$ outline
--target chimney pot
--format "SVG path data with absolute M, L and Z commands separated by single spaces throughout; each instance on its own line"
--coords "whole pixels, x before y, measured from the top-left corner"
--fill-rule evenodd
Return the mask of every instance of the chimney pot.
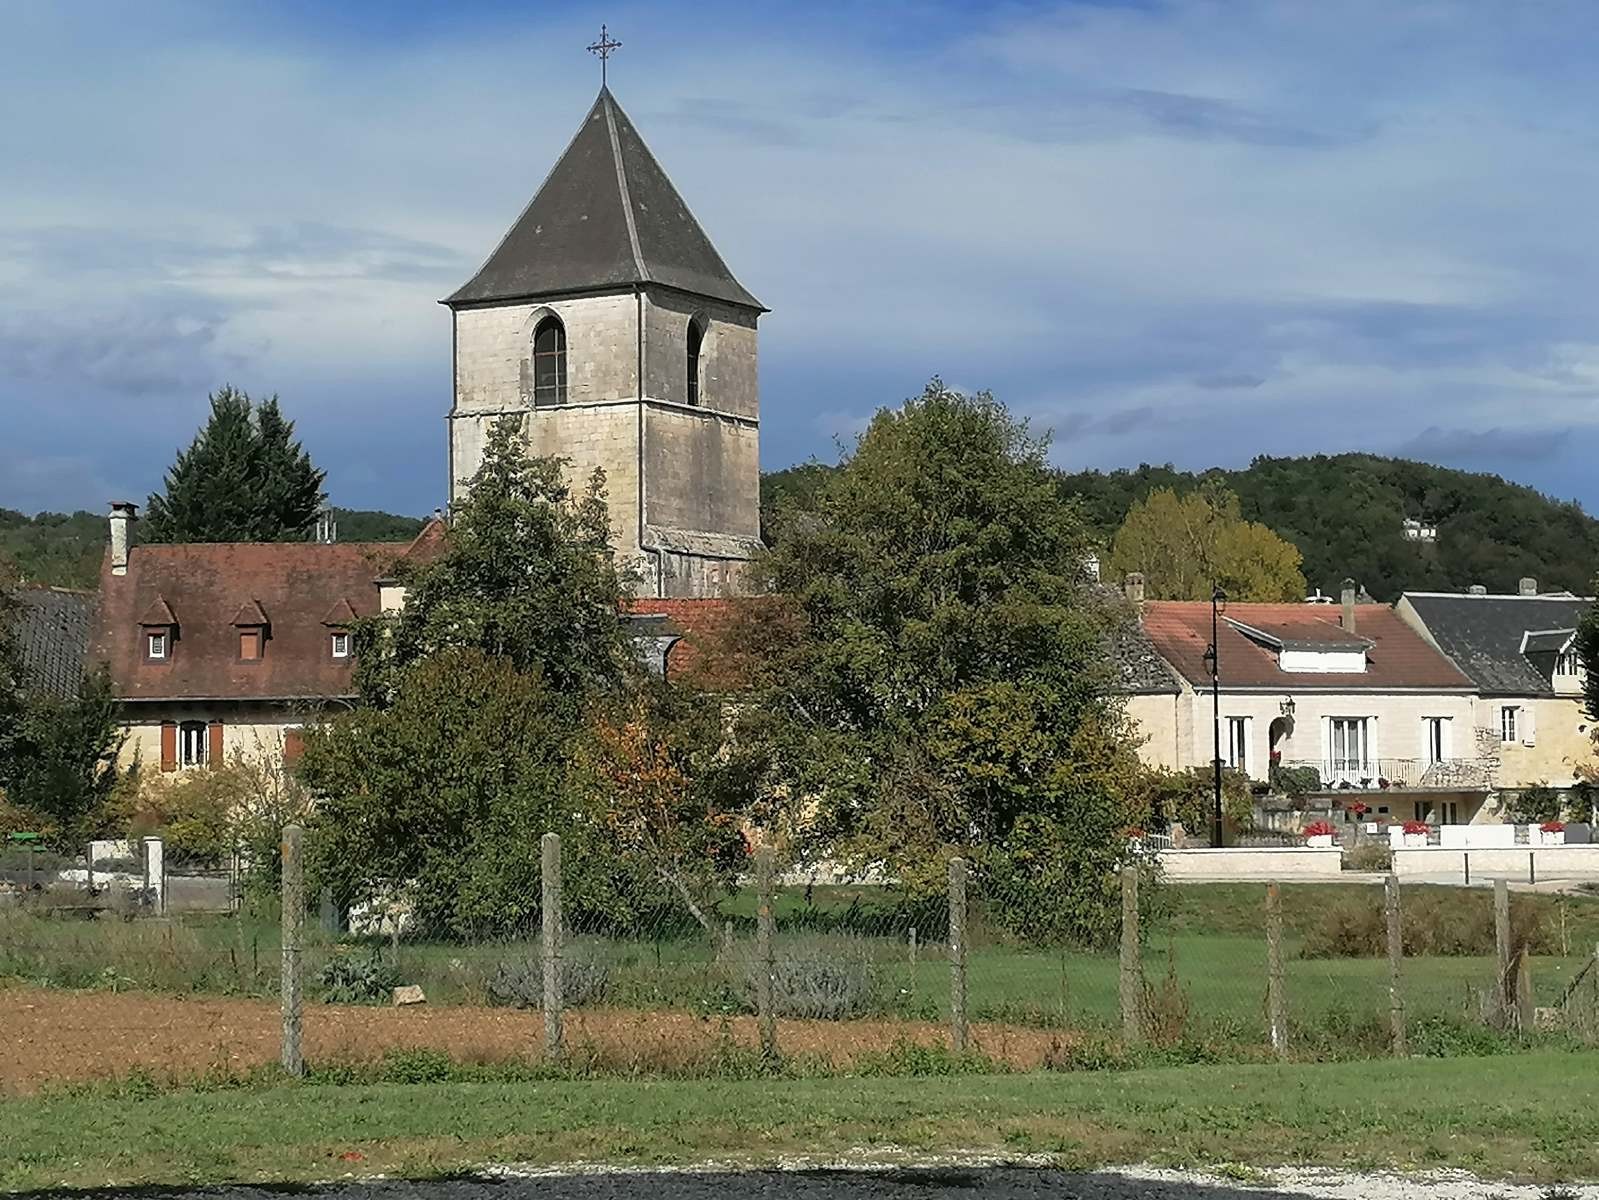
M 1352 634 L 1356 633 L 1356 585 L 1354 579 L 1347 578 L 1342 582 L 1341 597 L 1341 624 L 1346 633 Z
M 1538 592 L 1537 580 L 1532 577 L 1522 577 L 1519 581 L 1519 594 L 1524 597 L 1529 597 L 1536 596 Z
M 109 524 L 111 551 L 111 573 L 115 576 L 126 576 L 128 567 L 130 542 L 130 526 L 137 519 L 137 505 L 131 502 L 117 501 L 110 504 Z
M 1473 596 L 1487 596 L 1487 590 L 1485 586 L 1480 584 L 1473 584 L 1468 589 L 1468 595 Z
M 1141 611 L 1145 598 L 1145 578 L 1142 573 L 1134 572 L 1127 575 L 1124 582 L 1124 593 L 1129 601 Z

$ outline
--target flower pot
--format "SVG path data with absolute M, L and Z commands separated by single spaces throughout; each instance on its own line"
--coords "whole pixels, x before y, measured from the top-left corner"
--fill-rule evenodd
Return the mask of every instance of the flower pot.
M 1428 844 L 1428 835 L 1423 833 L 1406 833 L 1402 835 L 1403 846 L 1406 848 L 1425 848 Z
M 1565 844 L 1566 836 L 1564 830 L 1558 831 L 1544 831 L 1537 831 L 1538 844 L 1545 846 L 1561 845 Z
M 1312 848 L 1331 848 L 1334 844 L 1334 835 L 1330 834 L 1316 834 L 1307 837 L 1307 845 Z

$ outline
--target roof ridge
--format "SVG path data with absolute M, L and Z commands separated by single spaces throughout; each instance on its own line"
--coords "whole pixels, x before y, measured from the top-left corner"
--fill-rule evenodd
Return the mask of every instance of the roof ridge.
M 621 202 L 635 268 L 643 282 L 653 281 L 643 256 L 631 194 L 623 159 L 615 116 L 615 102 L 607 86 L 602 86 L 599 102 L 603 105 L 614 166 L 616 171 Z

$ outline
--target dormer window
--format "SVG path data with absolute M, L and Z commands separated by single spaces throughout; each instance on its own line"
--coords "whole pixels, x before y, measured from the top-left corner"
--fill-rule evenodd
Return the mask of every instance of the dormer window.
M 147 632 L 146 655 L 149 659 L 158 661 L 166 659 L 168 647 L 168 633 L 164 630 Z
M 341 597 L 323 617 L 322 623 L 327 631 L 325 644 L 331 659 L 335 661 L 347 661 L 353 656 L 353 637 L 350 630 L 359 618 L 347 598 Z
M 172 660 L 173 646 L 178 630 L 178 619 L 163 597 L 158 594 L 140 617 L 139 624 L 144 654 L 144 661 L 148 663 L 165 663 Z
M 252 599 L 242 604 L 235 614 L 231 623 L 236 628 L 238 639 L 238 661 L 243 662 L 256 662 L 264 658 L 265 644 L 271 635 L 269 619 L 258 601 Z
M 350 636 L 348 632 L 339 631 L 331 634 L 331 654 L 334 659 L 347 659 L 350 655 Z
M 1580 667 L 1579 657 L 1575 649 L 1567 648 L 1558 655 L 1555 664 L 1555 674 L 1562 676 L 1575 676 L 1579 673 Z

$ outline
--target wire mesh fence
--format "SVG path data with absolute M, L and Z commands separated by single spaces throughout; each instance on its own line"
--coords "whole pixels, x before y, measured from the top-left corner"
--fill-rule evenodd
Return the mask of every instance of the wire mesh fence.
M 1494 889 L 1370 883 L 1163 884 L 1152 870 L 1128 869 L 1111 888 L 1112 915 L 1102 937 L 1019 935 L 1016 897 L 974 866 L 950 871 L 948 886 L 917 890 L 802 873 L 752 870 L 731 897 L 686 897 L 661 877 L 633 880 L 631 894 L 596 888 L 578 865 L 557 866 L 495 937 L 432 939 L 415 923 L 415 898 L 401 893 L 344 913 L 315 884 L 297 894 L 287 866 L 284 899 L 259 893 L 233 911 L 76 914 L 23 899 L 0 906 L 0 978 L 94 992 L 82 1026 L 96 1037 L 132 1036 L 159 1065 L 368 1062 L 424 1047 L 458 1061 L 641 1073 L 787 1069 L 979 1067 L 1080 1069 L 1168 1055 L 1187 1060 L 1283 1056 L 1310 1059 L 1481 1052 L 1540 1037 L 1599 1042 L 1599 900 Z M 161 995 L 190 996 L 189 1016 L 171 1013 Z M 57 1004 L 60 1021 L 90 1002 Z M 0 989 L 0 1009 L 16 1000 L 15 989 Z

